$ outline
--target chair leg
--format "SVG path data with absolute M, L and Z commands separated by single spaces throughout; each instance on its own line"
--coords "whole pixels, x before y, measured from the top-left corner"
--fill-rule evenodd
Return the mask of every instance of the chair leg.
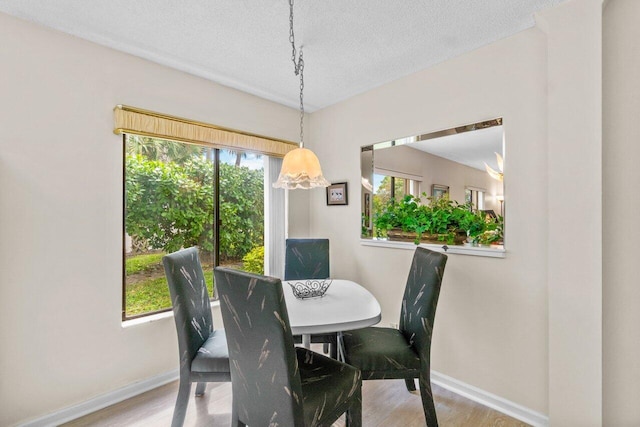
M 187 408 L 189 400 L 189 396 L 191 388 L 191 384 L 188 379 L 181 379 L 180 381 L 178 394 L 176 400 L 172 422 L 171 427 L 181 427 L 183 426 Z
M 362 390 L 360 385 L 354 395 L 353 402 L 350 408 L 346 412 L 346 417 L 345 427 L 362 427 Z
M 197 385 L 196 389 L 195 396 L 202 396 L 205 394 L 207 383 L 205 382 L 198 382 Z
M 409 392 L 416 391 L 415 381 L 416 380 L 412 378 L 410 379 L 405 379 L 406 386 Z
M 427 427 L 438 427 L 438 424 L 431 386 L 430 379 L 429 377 L 426 378 L 422 375 L 420 375 L 419 382 L 424 413 Z
M 239 420 L 237 411 L 235 405 L 232 404 L 232 414 L 231 427 L 246 427 L 246 424 Z
M 344 345 L 342 339 L 342 333 L 338 332 L 332 336 L 332 339 L 330 345 L 330 357 L 337 360 L 344 362 Z

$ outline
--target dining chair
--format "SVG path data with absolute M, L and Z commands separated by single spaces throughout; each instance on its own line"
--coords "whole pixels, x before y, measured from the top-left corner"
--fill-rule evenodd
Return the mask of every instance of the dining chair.
M 222 317 L 227 335 L 231 370 L 233 402 L 232 413 L 232 426 L 329 426 L 346 411 L 346 426 L 361 427 L 361 375 L 358 369 L 307 349 L 294 346 L 281 280 L 217 266 L 214 272 L 217 291 L 220 297 Z
M 325 279 L 330 277 L 330 262 L 329 239 L 314 238 L 302 239 L 295 239 L 286 239 L 285 250 L 285 271 L 284 280 Z M 315 334 L 310 337 L 311 343 L 323 343 L 325 353 L 330 352 L 333 358 L 337 358 L 337 339 L 336 334 Z M 300 337 L 294 337 L 297 342 L 301 342 Z
M 427 427 L 438 427 L 430 380 L 430 348 L 435 314 L 447 256 L 418 246 L 415 252 L 406 285 L 401 307 L 399 329 L 370 327 L 362 329 L 343 332 L 343 339 L 346 362 L 362 371 L 363 379 L 405 379 L 408 389 L 412 391 L 416 390 L 414 379 L 418 378 Z
M 329 252 L 329 239 L 314 239 L 286 239 L 285 258 L 285 271 L 284 280 L 319 279 L 325 279 L 330 277 Z
M 170 292 L 178 338 L 180 367 L 179 368 L 180 376 L 179 389 L 172 421 L 172 427 L 182 426 L 185 418 L 192 383 L 197 382 L 195 396 L 204 396 L 207 382 L 226 382 L 231 380 L 226 338 L 224 329 L 214 329 L 208 291 L 206 285 L 197 247 L 192 247 L 167 255 L 162 258 Z

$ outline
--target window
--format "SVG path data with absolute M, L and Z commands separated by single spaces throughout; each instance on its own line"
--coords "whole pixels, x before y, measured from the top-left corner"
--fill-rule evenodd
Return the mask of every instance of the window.
M 200 248 L 201 258 L 211 295 L 215 296 L 212 270 L 214 266 L 222 265 L 254 272 L 282 276 L 286 227 L 286 192 L 270 187 L 282 165 L 282 157 L 298 147 L 297 143 L 124 105 L 114 107 L 114 134 L 123 135 L 124 153 L 124 230 L 122 314 L 123 320 L 171 309 L 171 302 L 161 262 L 165 253 L 196 245 Z
M 373 198 L 372 203 L 373 219 L 377 216 L 391 200 L 400 201 L 404 196 L 409 195 L 419 196 L 420 186 L 420 181 L 404 177 L 388 175 L 377 172 L 373 174 Z M 363 237 L 368 235 L 369 230 L 363 228 Z M 372 235 L 375 235 L 375 229 L 371 230 Z
M 419 181 L 406 178 L 375 173 L 373 178 L 374 182 L 374 192 L 373 196 L 374 204 L 374 214 L 376 211 L 375 206 L 384 205 L 392 199 L 399 200 L 409 194 L 417 196 L 419 195 Z
M 262 273 L 264 268 L 264 162 L 267 156 L 236 150 L 227 150 L 130 134 L 124 134 L 125 167 L 124 172 L 124 268 L 122 316 L 124 320 L 171 309 L 171 302 L 161 259 L 164 254 L 195 245 L 200 247 L 201 261 L 210 295 L 214 297 L 213 267 L 220 265 Z
M 472 205 L 472 210 L 485 210 L 485 199 L 484 201 L 485 190 L 471 187 L 467 187 L 465 190 L 465 203 Z

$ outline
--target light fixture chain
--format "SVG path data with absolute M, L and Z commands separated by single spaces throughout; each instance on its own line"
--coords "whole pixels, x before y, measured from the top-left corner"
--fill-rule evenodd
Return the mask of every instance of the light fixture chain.
M 299 63 L 300 87 L 300 146 L 303 147 L 304 145 L 303 139 L 304 133 L 304 109 L 303 96 L 304 82 L 303 73 L 304 65 L 302 48 L 300 51 L 300 55 L 298 65 Z
M 290 31 L 289 40 L 292 46 L 292 62 L 294 63 L 294 67 L 295 75 L 298 75 L 301 70 L 300 69 L 302 53 L 300 53 L 300 58 L 297 57 L 297 52 L 295 44 L 294 25 L 293 17 L 294 11 L 294 4 L 293 0 L 289 0 L 290 10 Z
M 300 147 L 304 147 L 304 139 L 303 141 L 304 131 L 303 125 L 304 117 L 304 107 L 303 98 L 304 80 L 303 76 L 304 64 L 302 46 L 300 48 L 299 56 L 298 56 L 295 44 L 294 25 L 293 19 L 294 7 L 294 0 L 289 0 L 290 10 L 290 31 L 289 40 L 292 46 L 292 61 L 294 64 L 294 69 L 295 75 L 300 75 Z
M 303 72 L 304 68 L 303 51 L 302 44 L 299 49 L 299 57 L 296 49 L 294 31 L 293 13 L 294 11 L 294 0 L 289 0 L 290 10 L 290 30 L 289 39 L 292 46 L 292 60 L 294 64 L 295 75 L 299 75 L 300 81 L 300 141 L 299 148 L 289 151 L 284 157 L 280 173 L 278 179 L 273 185 L 274 188 L 282 188 L 290 190 L 297 189 L 309 189 L 319 187 L 326 187 L 330 185 L 328 181 L 324 178 L 317 156 L 310 150 L 304 149 L 304 104 L 303 99 L 304 81 Z

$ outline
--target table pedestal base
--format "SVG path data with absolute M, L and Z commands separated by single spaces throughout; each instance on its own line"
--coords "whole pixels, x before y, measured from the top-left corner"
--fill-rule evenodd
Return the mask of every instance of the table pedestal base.
M 340 362 L 345 362 L 343 336 L 342 332 L 337 332 L 337 360 L 342 361 Z M 311 341 L 311 334 L 302 334 L 302 344 L 305 349 L 310 349 Z
M 309 349 L 310 349 L 311 339 L 311 335 L 309 334 L 303 334 L 302 337 L 302 344 L 304 348 Z

